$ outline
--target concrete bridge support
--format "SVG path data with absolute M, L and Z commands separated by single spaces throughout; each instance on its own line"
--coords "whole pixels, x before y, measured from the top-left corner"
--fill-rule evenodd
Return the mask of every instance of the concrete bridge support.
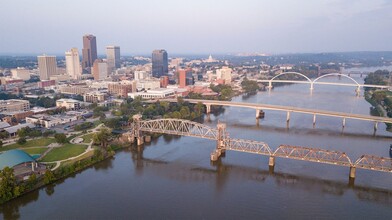
M 274 167 L 275 165 L 275 157 L 274 156 L 270 156 L 269 159 L 269 165 L 270 167 Z
M 361 88 L 359 85 L 355 91 L 356 92 L 356 96 L 358 96 L 359 97 L 361 92 Z
M 316 115 L 314 113 L 313 118 L 313 127 L 315 127 L 316 121 Z
M 314 85 L 312 81 L 310 84 L 310 87 L 311 93 L 314 89 Z
M 267 87 L 270 92 L 272 88 L 272 81 L 267 82 L 269 83 L 268 87 Z
M 134 126 L 134 135 L 137 141 L 137 145 L 139 146 L 144 144 L 144 138 L 139 128 L 140 128 L 140 122 L 142 118 L 143 117 L 139 114 L 137 114 L 133 116 Z
M 206 108 L 206 113 L 209 114 L 211 113 L 211 105 L 208 105 L 207 103 Z
M 286 120 L 287 123 L 289 123 L 290 119 L 290 113 L 291 112 L 287 111 Z
M 222 123 L 219 123 L 217 126 L 218 131 L 218 135 L 217 139 L 216 148 L 211 154 L 210 157 L 211 161 L 217 161 L 221 155 L 225 153 L 225 146 L 224 142 L 226 137 L 226 124 Z
M 354 179 L 356 175 L 356 167 L 355 166 L 351 166 L 350 169 L 349 173 L 349 177 L 350 179 Z
M 346 125 L 346 118 L 343 118 L 342 123 L 342 124 L 343 129 Z
M 374 122 L 374 129 L 373 136 L 375 136 L 378 129 L 378 122 Z

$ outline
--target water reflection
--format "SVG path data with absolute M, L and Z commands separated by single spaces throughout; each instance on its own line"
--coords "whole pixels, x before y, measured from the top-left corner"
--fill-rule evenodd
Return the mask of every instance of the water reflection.
M 387 189 L 373 188 L 365 186 L 357 186 L 350 180 L 343 182 L 327 180 L 313 177 L 289 174 L 281 172 L 275 172 L 272 170 L 265 170 L 225 163 L 220 159 L 215 162 L 211 162 L 210 168 L 192 166 L 188 164 L 180 164 L 177 162 L 170 162 L 152 159 L 148 159 L 143 157 L 144 148 L 132 147 L 130 151 L 135 168 L 140 176 L 147 170 L 159 176 L 184 183 L 205 182 L 215 181 L 216 192 L 222 192 L 228 182 L 235 180 L 242 180 L 240 181 L 250 180 L 262 184 L 268 179 L 272 179 L 278 187 L 299 191 L 297 190 L 305 191 L 317 194 L 327 195 L 342 196 L 352 190 L 358 199 L 364 201 L 375 202 L 390 206 L 392 205 L 392 191 Z
M 39 190 L 35 190 L 23 196 L 23 199 L 19 198 L 12 200 L 9 202 L 2 205 L 0 205 L 0 212 L 3 216 L 4 219 L 18 219 L 21 217 L 19 212 L 20 208 L 24 207 L 30 203 L 37 201 L 39 197 Z

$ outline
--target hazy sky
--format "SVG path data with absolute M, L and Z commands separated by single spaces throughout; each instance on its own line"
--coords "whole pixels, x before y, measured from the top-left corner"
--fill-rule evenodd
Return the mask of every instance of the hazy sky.
M 0 54 L 11 53 L 15 54 L 32 53 L 62 54 L 71 47 L 77 47 L 81 53 L 83 35 L 87 33 L 94 34 L 97 38 L 98 53 L 103 54 L 106 45 L 120 45 L 122 54 L 147 54 L 157 48 L 165 48 L 169 53 L 198 53 L 209 54 L 245 52 L 283 53 L 302 52 L 377 51 L 392 51 L 392 0 L 191 0 L 1 0 L 0 27 Z

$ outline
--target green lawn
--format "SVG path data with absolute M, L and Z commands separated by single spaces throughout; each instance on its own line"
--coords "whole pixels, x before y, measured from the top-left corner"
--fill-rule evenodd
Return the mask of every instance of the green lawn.
M 87 147 L 85 145 L 69 144 L 65 144 L 61 147 L 55 148 L 48 153 L 42 160 L 42 162 L 51 162 L 55 161 L 62 160 L 79 155 L 85 151 Z
M 43 148 L 34 148 L 22 149 L 22 150 L 31 155 L 39 154 L 40 155 L 44 153 L 48 148 L 47 148 L 41 147 Z
M 83 140 L 83 143 L 90 143 L 92 141 L 93 135 L 96 133 L 89 133 L 89 134 L 82 136 Z
M 53 138 L 38 138 L 40 139 L 27 140 L 27 142 L 26 143 L 22 145 L 18 144 L 17 143 L 1 147 L 0 150 L 0 151 L 4 151 L 19 148 L 23 148 L 47 146 L 52 143 L 54 143 L 57 141 Z

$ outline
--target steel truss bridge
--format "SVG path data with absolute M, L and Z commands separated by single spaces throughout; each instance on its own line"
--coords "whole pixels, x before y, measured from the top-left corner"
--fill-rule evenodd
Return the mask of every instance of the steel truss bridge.
M 348 167 L 350 168 L 349 177 L 355 179 L 356 168 L 392 173 L 392 159 L 370 155 L 363 155 L 356 160 L 352 160 L 343 152 L 297 146 L 285 145 L 281 145 L 275 150 L 271 149 L 268 144 L 263 142 L 250 140 L 230 138 L 226 130 L 226 125 L 222 123 L 218 123 L 217 128 L 213 128 L 193 121 L 178 119 L 167 119 L 141 120 L 141 115 L 135 115 L 129 134 L 132 140 L 137 139 L 137 145 L 142 145 L 144 142 L 144 133 L 159 133 L 186 136 L 202 138 L 216 141 L 216 148 L 211 154 L 211 160 L 215 161 L 227 150 L 263 155 L 269 157 L 269 166 L 273 168 L 275 165 L 275 158 L 283 158 L 313 162 Z
M 359 83 L 354 79 L 348 75 L 343 74 L 339 73 L 334 73 L 326 74 L 312 80 L 308 77 L 301 73 L 295 72 L 284 72 L 280 74 L 279 74 L 268 80 L 257 80 L 257 82 L 269 83 L 267 88 L 272 89 L 272 83 L 291 83 L 310 84 L 310 88 L 311 92 L 314 88 L 314 85 L 329 85 L 344 86 L 355 87 L 356 89 L 356 94 L 359 95 L 361 90 L 361 88 L 366 87 L 371 88 L 390 89 L 391 87 L 392 86 L 382 85 L 377 85 L 361 84 Z M 320 82 L 319 80 L 326 77 L 330 77 L 328 76 L 335 76 L 344 77 L 352 81 L 352 83 L 345 83 L 325 82 Z M 282 80 L 276 79 L 279 77 L 283 75 L 287 75 L 289 74 L 297 75 L 299 76 L 305 79 L 306 80 Z

